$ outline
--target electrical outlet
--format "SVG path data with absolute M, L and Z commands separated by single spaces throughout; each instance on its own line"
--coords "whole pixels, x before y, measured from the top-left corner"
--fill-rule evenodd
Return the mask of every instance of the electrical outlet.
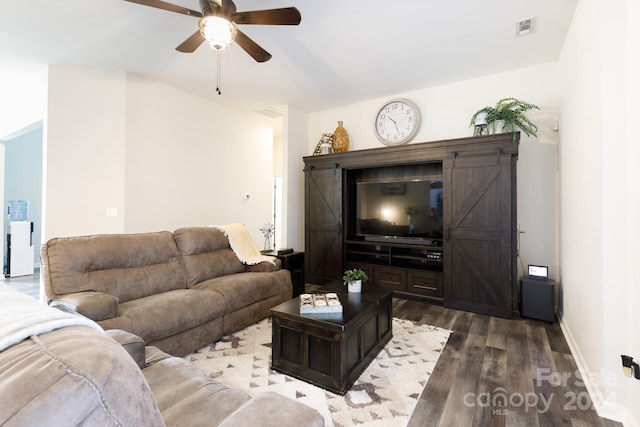
M 107 207 L 106 212 L 106 216 L 109 217 L 117 217 L 118 215 L 118 208 L 116 207 Z

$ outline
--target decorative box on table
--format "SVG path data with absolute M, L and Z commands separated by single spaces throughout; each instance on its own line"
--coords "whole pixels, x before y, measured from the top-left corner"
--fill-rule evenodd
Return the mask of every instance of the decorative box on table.
M 317 313 L 342 313 L 343 308 L 336 293 L 320 293 L 316 294 L 300 294 L 300 314 Z

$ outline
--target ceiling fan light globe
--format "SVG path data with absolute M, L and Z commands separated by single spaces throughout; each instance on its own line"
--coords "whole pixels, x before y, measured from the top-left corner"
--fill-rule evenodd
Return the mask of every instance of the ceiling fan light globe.
M 206 16 L 199 20 L 200 33 L 211 47 L 217 50 L 222 50 L 229 46 L 233 41 L 237 33 L 237 29 L 233 23 L 219 16 Z

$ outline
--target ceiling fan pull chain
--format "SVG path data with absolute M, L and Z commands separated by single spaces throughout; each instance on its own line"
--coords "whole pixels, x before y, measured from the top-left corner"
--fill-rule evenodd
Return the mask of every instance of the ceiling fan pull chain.
M 220 85 L 221 65 L 221 51 L 220 49 L 216 49 L 217 55 L 217 85 L 216 90 L 219 96 L 220 94 L 221 96 Z

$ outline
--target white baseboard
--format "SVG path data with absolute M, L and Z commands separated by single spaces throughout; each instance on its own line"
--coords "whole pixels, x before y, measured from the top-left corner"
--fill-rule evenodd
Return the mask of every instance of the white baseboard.
M 559 323 L 562 331 L 573 356 L 584 383 L 590 396 L 595 409 L 600 417 L 615 421 L 620 422 L 626 427 L 640 427 L 627 407 L 614 402 L 605 400 L 602 391 L 592 381 L 593 376 L 591 375 L 584 358 L 579 350 L 568 326 L 564 321 L 559 311 L 557 314 Z

